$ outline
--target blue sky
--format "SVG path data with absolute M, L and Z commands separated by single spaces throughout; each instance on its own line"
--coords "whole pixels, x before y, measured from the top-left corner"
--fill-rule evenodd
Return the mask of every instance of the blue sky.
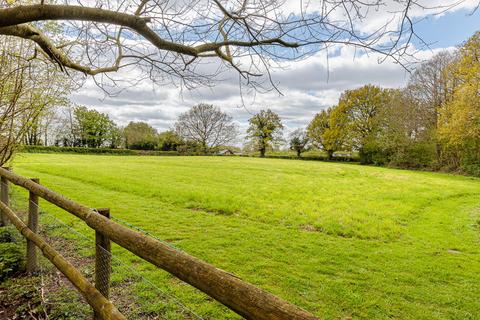
M 438 17 L 434 16 L 426 17 L 415 25 L 415 30 L 425 42 L 430 43 L 432 48 L 443 48 L 457 45 L 462 43 L 476 31 L 480 31 L 480 9 L 476 11 L 472 14 L 471 10 L 462 9 L 454 12 L 450 12 Z

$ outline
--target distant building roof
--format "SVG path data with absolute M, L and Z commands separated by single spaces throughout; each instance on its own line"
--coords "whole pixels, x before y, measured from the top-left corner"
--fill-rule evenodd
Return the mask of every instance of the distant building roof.
M 228 149 L 223 149 L 217 152 L 219 153 L 217 154 L 222 155 L 231 155 L 235 154 L 232 150 Z

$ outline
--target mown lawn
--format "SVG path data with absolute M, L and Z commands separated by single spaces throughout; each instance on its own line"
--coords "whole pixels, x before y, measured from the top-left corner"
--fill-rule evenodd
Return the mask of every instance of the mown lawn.
M 326 319 L 480 319 L 480 179 L 433 173 L 405 171 L 348 164 L 287 160 L 229 157 L 156 157 L 36 154 L 19 154 L 13 164 L 15 172 L 30 177 L 38 177 L 44 185 L 91 207 L 110 207 L 113 215 L 150 232 L 188 253 L 235 274 Z M 233 319 L 237 317 L 219 304 L 119 248 L 114 246 L 114 254 L 143 273 L 163 290 L 175 296 L 205 319 Z M 139 285 L 133 289 L 145 314 L 159 312 L 168 318 L 178 318 L 170 303 L 162 303 L 150 289 Z M 79 220 L 42 202 L 42 207 L 88 235 L 93 234 Z M 114 280 L 119 284 L 132 275 L 120 269 L 115 271 Z M 78 246 L 88 246 L 82 240 L 78 240 Z

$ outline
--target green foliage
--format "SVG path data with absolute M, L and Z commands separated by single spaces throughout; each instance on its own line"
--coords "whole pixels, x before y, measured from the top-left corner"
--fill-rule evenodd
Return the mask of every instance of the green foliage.
M 343 149 L 345 144 L 346 136 L 345 137 L 346 132 L 344 122 L 345 117 L 342 117 L 340 112 L 337 111 L 338 107 L 333 107 L 316 114 L 312 121 L 310 123 L 307 129 L 307 132 L 314 145 L 326 152 L 329 160 L 331 160 L 335 152 Z
M 157 156 L 169 155 L 174 156 L 179 154 L 175 151 L 164 151 L 142 150 L 119 149 L 101 148 L 72 147 L 42 146 L 35 146 L 27 145 L 21 147 L 20 150 L 21 152 L 30 153 L 67 153 L 90 154 L 100 154 L 123 155 L 153 155 L 151 156 L 159 155 Z
M 11 158 L 20 143 L 41 143 L 40 124 L 39 119 L 55 107 L 65 104 L 72 88 L 73 81 L 66 73 L 62 72 L 43 55 L 37 55 L 37 47 L 32 41 L 15 37 L 1 36 L 0 59 L 0 117 L 1 121 L 0 126 L 1 143 L 0 154 L 0 164 L 4 164 Z M 36 59 L 26 59 L 32 56 Z
M 404 147 L 389 155 L 388 159 L 385 163 L 391 166 L 397 167 L 408 168 L 416 168 L 420 169 L 425 168 L 434 168 L 436 156 L 436 147 L 432 142 L 424 142 L 412 143 Z
M 183 155 L 205 155 L 205 149 L 203 145 L 197 142 L 193 141 L 189 140 L 191 141 L 185 141 L 180 145 L 177 146 L 177 150 L 178 154 Z
M 352 157 L 346 154 L 335 154 L 331 158 L 327 155 L 303 155 L 300 157 L 296 154 L 288 155 L 290 154 L 277 154 L 277 152 L 272 152 L 265 156 L 265 158 L 280 159 L 290 159 L 294 160 L 298 159 L 312 161 L 328 161 L 351 162 L 358 162 L 358 158 Z
M 58 283 L 58 275 L 43 274 L 40 276 L 35 276 L 17 277 L 9 279 L 0 284 L 0 300 L 2 305 L 14 310 L 14 314 L 11 319 L 40 319 L 45 320 L 49 319 L 56 320 L 82 320 L 91 319 L 91 309 L 86 302 L 80 300 L 80 296 L 78 292 L 69 286 L 63 287 L 63 283 Z M 46 286 L 46 282 L 57 283 L 54 285 Z M 42 287 L 43 293 L 38 289 Z M 54 287 L 60 285 L 59 289 Z
M 378 87 L 370 85 L 365 86 L 354 90 L 349 90 L 343 93 L 338 104 L 332 108 L 322 111 L 316 115 L 309 125 L 308 130 L 309 135 L 316 145 L 327 153 L 328 159 L 332 159 L 335 151 L 341 150 L 358 151 L 360 161 L 364 164 L 384 164 L 388 162 L 378 143 L 378 137 L 381 130 L 381 115 L 384 109 L 387 98 L 386 91 Z
M 19 233 L 15 227 L 10 225 L 8 226 L 0 227 L 0 243 L 19 242 L 21 241 L 21 237 Z
M 378 144 L 376 140 L 372 139 L 364 139 L 362 148 L 358 152 L 360 163 L 365 164 L 384 165 L 388 164 L 389 160 L 388 155 L 383 152 Z
M 145 122 L 131 122 L 124 128 L 123 132 L 125 140 L 125 144 L 126 148 L 130 149 L 139 150 L 154 150 L 157 144 L 157 130 Z
M 247 130 L 247 138 L 255 145 L 256 149 L 260 152 L 260 156 L 264 157 L 268 147 L 282 139 L 282 135 L 283 125 L 279 116 L 279 115 L 269 109 L 265 110 L 262 110 L 249 119 L 249 127 Z
M 480 32 L 476 32 L 459 50 L 456 58 L 450 53 L 440 53 L 419 67 L 412 76 L 406 89 L 384 89 L 370 85 L 344 92 L 341 97 L 337 106 L 316 115 L 309 126 L 309 135 L 320 148 L 330 154 L 339 149 L 358 151 L 361 163 L 412 168 L 444 169 L 476 175 L 480 172 L 480 77 Z
M 176 134 L 174 130 L 169 130 L 164 132 L 163 132 L 158 135 L 158 143 L 157 147 L 159 150 L 166 151 L 177 151 L 177 148 L 183 144 L 185 144 L 184 143 L 181 137 Z
M 38 290 L 40 283 L 40 279 L 36 277 L 16 277 L 7 279 L 3 282 L 0 283 L 0 296 L 1 306 L 4 307 L 13 309 L 14 314 L 11 319 L 33 319 L 34 317 L 37 319 L 42 319 L 45 310 L 42 306 L 41 297 Z
M 232 157 L 120 157 L 57 154 L 23 154 L 15 159 L 15 171 L 25 176 L 39 177 L 44 185 L 50 186 L 68 197 L 93 207 L 110 207 L 112 215 L 141 227 L 184 251 L 232 273 L 304 308 L 325 319 L 475 319 L 478 315 L 480 296 L 480 276 L 478 234 L 480 179 L 468 177 L 329 162 Z M 115 257 L 131 265 L 167 293 L 174 296 L 205 319 L 240 319 L 236 315 L 187 285 L 116 246 L 112 246 Z M 174 313 L 176 306 L 168 301 L 162 306 L 150 286 L 139 286 L 135 288 L 143 310 Z M 85 234 L 91 234 L 91 230 L 72 215 L 45 203 L 43 208 Z M 114 266 L 116 282 L 132 283 L 132 270 Z M 78 247 L 92 245 L 79 241 Z
M 0 227 L 0 282 L 11 275 L 19 272 L 24 270 L 25 260 L 25 252 L 24 245 L 19 238 L 18 232 L 12 225 L 7 227 Z
M 440 113 L 440 122 L 438 130 L 439 139 L 443 145 L 443 151 L 444 161 L 450 166 L 457 167 L 471 174 L 478 174 L 480 170 L 480 79 L 480 31 L 474 35 L 460 48 L 459 59 L 450 66 L 452 76 L 450 81 L 454 83 L 453 98 L 445 104 Z
M 99 148 L 73 147 L 44 146 L 38 146 L 24 145 L 19 150 L 20 152 L 33 153 L 70 153 L 93 154 L 113 154 L 130 155 L 134 155 L 136 151 L 125 149 L 121 149 Z
M 73 112 L 76 124 L 75 130 L 78 141 L 74 142 L 75 145 L 83 147 L 95 148 L 99 148 L 108 143 L 108 145 L 115 145 L 118 138 L 118 129 L 114 122 L 109 118 L 107 114 L 101 113 L 93 109 L 88 109 L 84 106 L 80 106 L 75 108 Z
M 359 151 L 360 161 L 364 164 L 368 164 L 372 163 L 378 152 L 376 141 L 377 135 L 380 129 L 380 114 L 386 102 L 385 93 L 381 88 L 371 85 L 367 85 L 354 90 L 347 90 L 341 97 L 337 106 L 333 112 L 335 113 L 335 121 L 340 123 L 345 135 L 347 138 L 347 144 L 351 149 Z
M 84 320 L 91 319 L 90 315 L 91 309 L 87 304 L 80 301 L 78 292 L 75 291 L 75 289 L 66 287 L 68 288 L 60 288 L 57 292 L 56 290 L 53 294 L 49 294 L 49 301 L 53 306 L 48 310 L 49 318 L 59 320 Z
M 297 156 L 297 157 L 301 157 L 301 154 L 307 150 L 310 140 L 304 129 L 298 129 L 291 133 L 290 138 L 290 149 L 296 152 Z

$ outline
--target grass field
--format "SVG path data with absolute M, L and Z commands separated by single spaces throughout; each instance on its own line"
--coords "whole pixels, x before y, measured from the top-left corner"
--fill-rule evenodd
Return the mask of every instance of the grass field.
M 110 207 L 113 215 L 141 227 L 193 255 L 241 277 L 326 319 L 480 319 L 480 179 L 432 173 L 405 171 L 348 164 L 287 160 L 229 157 L 158 157 L 19 154 L 13 164 L 15 172 L 30 177 L 39 177 L 44 185 L 91 207 Z M 115 247 L 114 253 L 143 272 L 159 286 L 175 296 L 203 317 L 214 319 L 235 319 L 235 315 L 190 287 Z M 146 312 L 162 310 L 167 314 L 169 307 L 154 303 L 154 294 L 138 286 L 135 291 Z M 83 232 L 92 234 L 80 221 L 42 202 L 44 207 Z M 118 282 L 127 277 L 127 273 L 114 275 Z

